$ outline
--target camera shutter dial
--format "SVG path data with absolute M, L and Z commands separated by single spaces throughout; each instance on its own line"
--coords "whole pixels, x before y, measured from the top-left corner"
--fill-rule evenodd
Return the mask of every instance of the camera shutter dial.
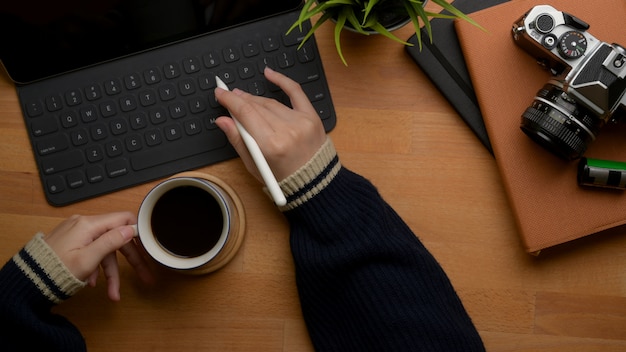
M 541 33 L 545 34 L 548 33 L 554 29 L 555 25 L 555 21 L 553 17 L 551 15 L 547 14 L 540 14 L 535 20 L 535 29 Z
M 581 57 L 585 52 L 587 48 L 587 41 L 585 37 L 581 32 L 575 31 L 570 31 L 565 33 L 560 37 L 558 47 L 558 51 L 564 58 L 569 59 L 575 59 Z

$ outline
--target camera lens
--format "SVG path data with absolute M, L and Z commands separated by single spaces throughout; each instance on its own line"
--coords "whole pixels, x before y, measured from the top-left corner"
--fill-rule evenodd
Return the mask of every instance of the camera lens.
M 554 154 L 566 160 L 573 160 L 581 157 L 586 150 L 589 142 L 593 141 L 604 121 L 596 117 L 585 108 L 579 105 L 564 92 L 560 83 L 551 81 L 538 92 L 531 106 L 526 109 L 522 116 L 521 130 L 533 140 Z

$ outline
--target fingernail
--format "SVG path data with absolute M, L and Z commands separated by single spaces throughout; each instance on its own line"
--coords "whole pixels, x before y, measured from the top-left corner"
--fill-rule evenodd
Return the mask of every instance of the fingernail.
M 131 226 L 133 230 L 133 237 L 137 237 L 138 235 L 138 225 L 136 224 L 132 225 Z
M 120 233 L 121 233 L 124 240 L 128 240 L 132 239 L 135 235 L 136 232 L 133 226 L 124 226 L 119 229 Z

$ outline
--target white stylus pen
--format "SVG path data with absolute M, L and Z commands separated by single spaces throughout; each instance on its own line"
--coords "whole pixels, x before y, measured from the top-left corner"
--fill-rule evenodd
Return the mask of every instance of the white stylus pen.
M 264 181 L 266 186 L 276 205 L 283 206 L 287 203 L 286 199 L 274 175 L 260 149 L 257 143 L 244 127 L 238 122 L 231 112 L 231 116 L 252 158 Z M 228 91 L 229 89 L 227 85 L 217 76 L 215 78 L 217 87 Z

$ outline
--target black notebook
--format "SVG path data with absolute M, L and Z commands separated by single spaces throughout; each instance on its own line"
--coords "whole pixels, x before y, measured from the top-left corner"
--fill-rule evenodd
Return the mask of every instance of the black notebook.
M 408 53 L 442 93 L 486 148 L 493 154 L 489 139 L 462 52 L 456 33 L 453 20 L 436 18 L 431 21 L 433 42 L 428 41 L 428 34 L 425 28 L 422 28 L 422 47 L 421 52 L 415 34 L 407 40 L 414 45 L 405 47 Z M 452 4 L 463 13 L 468 14 L 508 1 L 509 0 L 456 0 Z

